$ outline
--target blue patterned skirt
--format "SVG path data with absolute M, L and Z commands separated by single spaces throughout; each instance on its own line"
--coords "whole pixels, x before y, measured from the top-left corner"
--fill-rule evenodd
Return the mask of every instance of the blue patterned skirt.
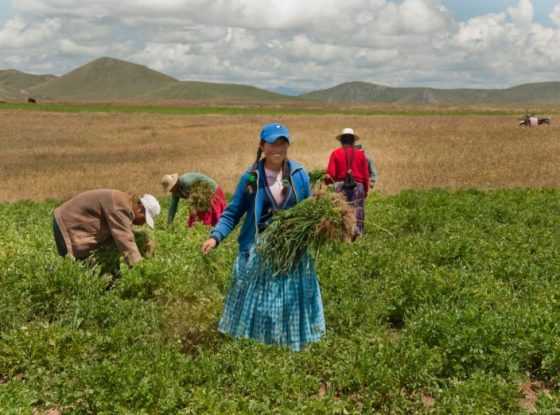
M 260 257 L 253 246 L 249 252 L 240 252 L 234 264 L 232 283 L 226 299 L 223 314 L 219 323 L 219 331 L 235 337 L 250 338 L 262 343 L 287 346 L 294 351 L 299 351 L 308 343 L 318 341 L 325 331 L 325 323 L 320 289 L 312 258 L 306 254 L 290 274 L 273 276 L 271 271 L 264 268 Z

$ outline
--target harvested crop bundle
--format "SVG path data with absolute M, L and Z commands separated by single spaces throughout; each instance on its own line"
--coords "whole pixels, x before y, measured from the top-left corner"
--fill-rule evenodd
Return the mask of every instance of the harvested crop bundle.
M 197 181 L 190 188 L 187 197 L 187 201 L 191 209 L 198 212 L 204 212 L 210 210 L 211 206 L 211 201 L 214 193 L 209 183 L 201 181 Z
M 100 247 L 93 251 L 88 259 L 88 263 L 93 266 L 99 266 L 101 274 L 110 273 L 114 275 L 118 274 L 120 266 L 120 259 L 121 255 L 113 241 Z M 135 241 L 142 257 L 149 258 L 153 256 L 155 250 L 156 244 L 150 233 L 145 230 L 134 230 Z
M 322 169 L 318 169 L 308 172 L 311 184 L 314 185 L 318 183 L 321 183 L 325 178 L 326 174 L 326 170 Z
M 289 209 L 280 211 L 274 215 L 270 224 L 260 236 L 257 243 L 257 252 L 262 256 L 263 264 L 271 269 L 275 275 L 291 272 L 308 249 L 318 250 L 325 245 L 335 242 L 351 242 L 354 233 L 356 224 L 355 214 L 353 209 L 340 194 L 328 191 L 319 191 L 309 198 Z

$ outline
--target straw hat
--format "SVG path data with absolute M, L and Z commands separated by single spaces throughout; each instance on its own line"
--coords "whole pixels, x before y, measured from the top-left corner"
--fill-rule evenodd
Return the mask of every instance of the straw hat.
M 173 173 L 175 174 L 167 174 L 162 177 L 161 182 L 162 187 L 165 192 L 170 192 L 177 182 L 179 177 L 177 173 Z
M 350 135 L 354 136 L 355 141 L 357 141 L 361 138 L 359 136 L 355 134 L 354 130 L 351 128 L 344 128 L 342 131 L 336 138 L 340 141 L 342 137 L 346 135 Z

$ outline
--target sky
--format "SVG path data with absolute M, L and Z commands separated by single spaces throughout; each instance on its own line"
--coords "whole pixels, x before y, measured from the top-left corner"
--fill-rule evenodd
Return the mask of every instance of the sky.
M 560 80 L 560 0 L 253 0 L 91 0 L 79 3 L 73 0 L 0 0 L 0 69 L 16 69 L 31 73 L 61 75 L 99 57 L 108 56 L 142 64 L 180 79 L 249 84 L 269 89 L 299 92 L 331 87 L 343 82 L 362 81 L 391 86 L 422 86 L 440 88 L 505 88 L 523 83 Z

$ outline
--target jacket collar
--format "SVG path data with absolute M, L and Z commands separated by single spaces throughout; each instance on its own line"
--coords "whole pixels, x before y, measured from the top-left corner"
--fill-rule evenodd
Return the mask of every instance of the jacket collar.
M 256 170 L 257 178 L 257 188 L 255 198 L 254 218 L 255 222 L 255 231 L 258 235 L 258 221 L 262 213 L 263 201 L 265 196 L 263 186 L 267 186 L 266 185 L 264 174 L 264 160 L 261 160 Z M 303 169 L 303 165 L 295 161 L 288 159 L 288 162 L 290 170 L 290 184 L 292 187 L 292 191 L 298 203 L 301 199 L 294 185 L 294 177 L 295 173 Z

